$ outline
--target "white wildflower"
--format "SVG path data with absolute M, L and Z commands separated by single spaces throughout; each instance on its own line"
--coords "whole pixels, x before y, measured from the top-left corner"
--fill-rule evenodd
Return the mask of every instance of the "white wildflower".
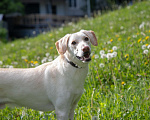
M 143 53 L 144 54 L 148 54 L 148 50 L 144 50 Z
M 107 58 L 108 60 L 112 58 L 112 53 L 107 53 Z
M 111 44 L 111 41 L 108 41 L 107 44 Z
M 25 59 L 29 58 L 27 57 L 29 56 L 23 56 L 20 58 Z
M 116 57 L 117 56 L 117 52 L 113 52 L 112 55 L 112 57 Z
M 142 45 L 142 48 L 143 50 L 146 49 L 146 45 Z
M 101 56 L 102 60 L 103 58 L 107 58 L 107 55 L 105 54 L 101 54 Z
M 59 56 L 55 55 L 54 58 L 55 59 Z
M 48 45 L 45 45 L 45 49 L 49 48 L 48 47 Z
M 11 43 L 11 47 L 14 47 L 16 45 L 12 44 Z
M 41 63 L 43 63 L 47 62 L 47 58 L 45 56 L 41 61 Z
M 150 49 L 150 45 L 148 45 L 147 48 Z
M 99 57 L 99 55 L 97 54 L 95 54 L 95 59 L 98 59 Z
M 4 64 L 2 63 L 4 62 L 0 61 L 0 65 Z
M 139 25 L 139 29 L 144 29 L 145 22 L 143 22 Z
M 102 50 L 100 51 L 100 55 L 105 54 L 105 52 L 106 51 Z
M 101 68 L 103 68 L 105 66 L 104 63 L 100 63 L 99 66 Z
M 50 54 L 51 53 L 49 53 L 44 54 L 46 55 L 47 58 Z
M 8 68 L 13 68 L 13 66 L 11 65 L 9 65 Z
M 114 51 L 118 49 L 115 45 L 114 47 L 113 45 L 112 50 L 114 50 Z

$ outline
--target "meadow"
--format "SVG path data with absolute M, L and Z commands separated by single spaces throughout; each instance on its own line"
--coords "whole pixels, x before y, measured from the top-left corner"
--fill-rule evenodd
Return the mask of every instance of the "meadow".
M 141 120 L 150 120 L 150 6 L 150 0 L 145 1 L 137 3 L 131 6 L 128 6 L 115 11 L 109 12 L 102 15 L 97 15 L 93 18 L 85 18 L 81 20 L 77 23 L 70 23 L 58 29 L 54 29 L 50 32 L 46 33 L 42 33 L 38 36 L 33 38 L 20 39 L 9 43 L 4 43 L 0 42 L 0 67 L 5 68 L 28 68 L 35 67 L 43 63 L 51 61 L 57 57 L 58 55 L 57 51 L 55 47 L 55 42 L 68 33 L 73 33 L 78 31 L 82 29 L 90 30 L 94 31 L 98 39 L 98 47 L 92 47 L 92 60 L 89 65 L 89 72 L 87 77 L 85 81 L 84 92 L 81 98 L 75 111 L 75 120 L 99 120 L 97 119 L 106 120 L 115 120 L 124 120 L 128 119 Z M 29 120 L 33 119 L 40 120 L 48 119 L 55 120 L 56 118 L 54 111 L 50 112 L 35 111 L 35 110 L 23 108 L 19 108 L 11 109 L 8 106 L 6 109 L 0 110 L 0 120 Z

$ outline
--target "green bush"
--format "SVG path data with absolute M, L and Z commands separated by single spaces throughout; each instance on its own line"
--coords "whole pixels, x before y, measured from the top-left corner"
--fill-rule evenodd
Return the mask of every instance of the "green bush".
M 0 28 L 0 41 L 5 42 L 6 42 L 7 38 L 7 33 L 8 33 L 7 29 L 3 28 Z

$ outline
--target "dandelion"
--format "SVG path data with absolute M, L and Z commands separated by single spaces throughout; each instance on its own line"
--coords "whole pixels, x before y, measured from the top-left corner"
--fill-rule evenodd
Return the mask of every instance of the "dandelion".
M 107 44 L 111 44 L 111 41 L 108 41 Z
M 33 64 L 34 62 L 35 61 L 31 61 L 29 62 Z
M 112 55 L 112 57 L 116 57 L 117 56 L 117 52 L 113 52 Z
M 102 60 L 103 58 L 107 58 L 107 55 L 105 54 L 101 54 L 101 56 Z
M 49 37 L 52 37 L 52 33 L 51 34 L 50 32 Z
M 119 37 L 119 35 L 116 35 L 116 37 Z
M 143 63 L 146 65 L 149 63 L 147 62 Z
M 51 53 L 49 53 L 44 54 L 46 55 L 47 58 L 50 54 Z
M 107 53 L 107 58 L 108 60 L 112 58 L 112 54 L 111 53 Z
M 143 50 L 146 49 L 146 45 L 142 45 L 142 48 Z
M 26 59 L 23 60 L 27 63 L 29 61 Z
M 149 38 L 149 36 L 146 36 L 145 39 L 148 40 Z
M 112 50 L 108 50 L 109 53 L 112 53 L 114 51 Z
M 131 38 L 132 37 L 128 37 L 127 40 L 130 40 Z
M 117 50 L 117 47 L 116 46 L 113 46 L 112 50 L 115 50 L 113 51 Z
M 149 44 L 145 44 L 146 48 Z
M 121 38 L 118 38 L 118 41 L 121 41 Z
M 34 65 L 38 64 L 38 61 L 34 61 L 33 63 Z
M 127 54 L 126 53 L 125 58 L 129 57 L 129 54 Z
M 8 68 L 13 68 L 13 66 L 11 65 L 9 65 Z
M 99 57 L 99 55 L 95 54 L 95 59 L 98 59 Z
M 125 82 L 123 81 L 122 80 L 121 85 L 125 85 Z
M 105 64 L 104 66 L 104 63 L 100 63 L 99 66 L 100 68 L 104 68 Z
M 11 43 L 11 47 L 14 47 L 16 45 L 12 44 Z
M 150 45 L 148 45 L 147 48 L 150 49 Z
M 54 47 L 50 47 L 50 50 L 54 49 L 52 48 Z
M 113 42 L 113 39 L 108 40 L 111 42 Z
M 139 29 L 144 29 L 145 22 L 143 22 L 139 25 Z
M 105 52 L 106 51 L 102 50 L 100 51 L 100 55 L 105 54 Z
M 143 53 L 144 54 L 148 54 L 148 50 L 144 50 Z
M 138 43 L 140 43 L 142 39 L 141 37 L 138 41 Z

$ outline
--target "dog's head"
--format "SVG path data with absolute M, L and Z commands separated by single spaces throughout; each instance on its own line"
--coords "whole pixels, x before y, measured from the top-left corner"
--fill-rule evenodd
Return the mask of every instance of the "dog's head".
M 68 34 L 66 35 L 55 43 L 57 50 L 60 55 L 63 55 L 64 54 L 66 58 L 72 61 L 72 62 L 79 63 L 88 63 L 91 59 L 90 55 L 91 51 L 91 42 L 92 44 L 92 45 L 96 46 L 98 45 L 97 40 L 97 39 L 94 32 L 92 31 L 80 30 L 82 31 L 76 32 L 78 33 Z

